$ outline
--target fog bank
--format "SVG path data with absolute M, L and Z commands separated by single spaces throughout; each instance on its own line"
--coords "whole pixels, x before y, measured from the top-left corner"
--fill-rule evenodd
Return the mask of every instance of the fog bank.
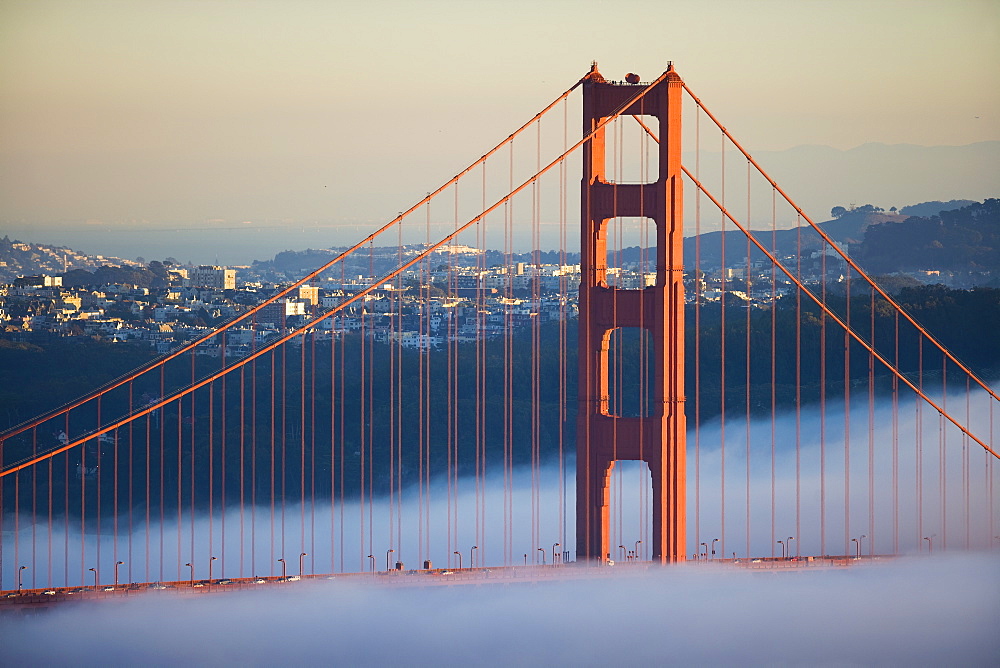
M 927 558 L 904 558 L 888 563 L 829 571 L 778 573 L 720 571 L 697 565 L 668 567 L 637 577 L 522 585 L 404 589 L 335 582 L 291 583 L 275 590 L 184 598 L 156 593 L 128 601 L 71 606 L 32 618 L 2 620 L 0 638 L 8 665 L 104 665 L 115 664 L 431 666 L 450 665 L 910 665 L 996 665 L 1000 644 L 993 622 L 1000 611 L 1000 562 L 993 553 Z

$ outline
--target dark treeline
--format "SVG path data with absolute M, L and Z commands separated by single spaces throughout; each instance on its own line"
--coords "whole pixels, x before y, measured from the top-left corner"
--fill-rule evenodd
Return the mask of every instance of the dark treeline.
M 306 340 L 267 354 L 186 397 L 84 446 L 3 481 L 4 509 L 34 507 L 44 515 L 51 497 L 55 515 L 86 509 L 87 516 L 105 515 L 128 508 L 169 515 L 181 508 L 321 499 L 384 493 L 450 471 L 468 474 L 552 459 L 574 451 L 577 402 L 576 320 L 519 330 L 508 339 L 456 345 L 424 354 L 350 335 L 337 342 Z M 805 299 L 797 306 L 794 297 L 782 300 L 777 310 L 749 310 L 749 383 L 747 376 L 748 311 L 740 306 L 687 308 L 687 405 L 689 422 L 718 419 L 723 403 L 721 332 L 725 331 L 725 403 L 727 418 L 745 418 L 748 387 L 751 415 L 770 415 L 773 389 L 778 411 L 818 401 L 824 389 L 828 398 L 843 399 L 847 382 L 855 396 L 867 396 L 870 356 Z M 149 353 L 125 346 L 58 341 L 44 346 L 0 344 L 4 416 L 7 426 L 59 404 L 149 358 Z M 995 333 L 1000 330 L 1000 290 L 951 291 L 938 285 L 901 290 L 898 300 L 965 363 L 982 376 L 996 374 Z M 896 317 L 889 305 L 856 288 L 849 303 L 851 322 L 864 337 L 871 328 L 873 306 L 877 348 L 912 377 L 922 367 L 926 383 L 940 383 L 943 361 L 909 326 L 900 325 L 897 354 Z M 159 397 L 161 388 L 178 387 L 219 367 L 219 359 L 199 356 L 72 412 L 72 433 L 91 428 Z M 642 337 L 626 331 L 611 337 L 611 410 L 620 415 L 641 415 L 648 398 L 654 356 Z M 3 465 L 58 445 L 60 425 L 51 423 L 5 442 Z M 889 371 L 875 362 L 876 391 L 882 395 L 891 388 Z M 849 304 L 844 293 L 827 295 L 833 310 L 846 318 Z M 946 373 L 965 387 L 953 365 Z M 820 361 L 825 340 L 825 378 Z
M 131 267 L 108 265 L 104 265 L 91 272 L 81 269 L 70 270 L 63 275 L 63 285 L 69 287 L 77 287 L 96 286 L 116 284 L 127 284 L 145 288 L 163 288 L 169 284 L 168 269 L 174 265 L 175 261 L 169 260 L 162 262 L 154 260 L 144 267 Z

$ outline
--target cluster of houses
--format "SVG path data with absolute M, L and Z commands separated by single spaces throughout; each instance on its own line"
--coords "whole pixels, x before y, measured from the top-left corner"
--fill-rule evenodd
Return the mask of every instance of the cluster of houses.
M 254 313 L 197 352 L 208 355 L 240 355 L 315 318 L 315 337 L 330 338 L 357 331 L 375 340 L 421 350 L 437 349 L 449 342 L 466 342 L 494 338 L 521 326 L 576 318 L 580 265 L 520 263 L 484 269 L 469 248 L 468 258 L 458 254 L 434 270 L 419 265 L 359 296 L 378 279 L 363 275 L 320 276 L 313 284 L 301 286 Z M 64 287 L 61 276 L 50 274 L 23 276 L 0 288 L 0 337 L 24 340 L 49 337 L 80 336 L 144 344 L 163 354 L 183 342 L 203 336 L 220 323 L 238 317 L 286 287 L 288 282 L 269 281 L 245 267 L 238 269 L 217 266 L 175 267 L 170 268 L 168 286 L 155 288 L 116 284 Z M 758 264 L 686 274 L 686 300 L 708 303 L 726 298 L 728 304 L 766 307 L 790 289 L 790 282 L 778 273 L 773 279 L 770 265 Z M 641 289 L 655 284 L 655 274 L 645 267 L 627 265 L 607 268 L 607 285 L 624 289 Z M 332 314 L 346 299 L 352 302 Z
M 238 291 L 200 285 L 173 285 L 158 289 L 125 284 L 109 284 L 97 286 L 67 287 L 62 284 L 62 277 L 43 274 L 18 278 L 13 283 L 0 286 L 0 330 L 6 338 L 17 340 L 42 340 L 53 337 L 84 336 L 112 341 L 130 341 L 146 343 L 161 352 L 169 350 L 177 341 L 194 337 L 206 331 L 218 320 L 231 318 L 246 308 L 249 295 L 238 295 Z

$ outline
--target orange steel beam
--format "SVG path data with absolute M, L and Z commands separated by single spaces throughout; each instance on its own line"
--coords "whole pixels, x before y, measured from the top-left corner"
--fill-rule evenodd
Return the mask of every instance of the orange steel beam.
M 176 350 L 150 362 L 114 380 L 86 395 L 0 434 L 0 449 L 5 440 L 71 410 L 128 382 L 147 372 L 155 369 L 204 343 L 285 296 L 300 286 L 310 281 L 366 244 L 372 241 L 434 198 L 469 172 L 480 165 L 565 99 L 582 83 L 582 78 L 500 143 L 451 179 L 361 241 L 267 300 L 221 325 L 209 333 Z
M 713 122 L 743 155 L 772 186 L 810 225 L 822 238 L 826 243 L 830 244 L 849 266 L 853 269 L 875 290 L 943 353 L 948 358 L 996 400 L 1000 401 L 1000 397 L 983 381 L 957 358 L 911 316 L 844 252 L 830 238 L 790 197 L 763 169 L 705 106 L 701 101 L 685 84 L 684 89 Z
M 733 223 L 784 273 L 833 320 L 839 325 L 856 341 L 890 370 L 893 374 L 950 422 L 978 444 L 987 452 L 1000 460 L 1000 455 L 966 428 L 924 393 L 892 364 L 850 327 L 819 298 L 802 283 L 769 251 L 738 221 L 728 211 L 686 168 L 682 168 L 685 174 L 702 193 L 706 195 L 719 210 Z
M 104 427 L 95 430 L 86 435 L 48 452 L 14 464 L 0 472 L 0 478 L 33 465 L 76 447 L 167 405 L 222 377 L 299 335 L 311 329 L 321 322 L 372 291 L 377 286 L 394 278 L 411 266 L 417 263 L 507 202 L 578 149 L 595 135 L 606 125 L 620 116 L 622 111 L 642 98 L 647 90 L 667 76 L 665 72 L 656 82 L 623 105 L 619 110 L 599 123 L 595 129 L 490 207 L 408 261 L 322 315 L 252 354 L 238 360 L 224 369 L 204 378 L 200 381 L 176 392 L 168 398 L 163 399 Z M 363 246 L 363 242 L 354 248 Z

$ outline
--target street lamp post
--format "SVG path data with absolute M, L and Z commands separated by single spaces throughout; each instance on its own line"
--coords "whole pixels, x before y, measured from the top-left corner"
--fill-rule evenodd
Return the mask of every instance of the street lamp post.
M 19 567 L 17 574 L 18 575 L 17 582 L 17 590 L 19 594 L 22 589 L 22 571 L 27 569 L 28 567 L 24 565 Z
M 858 539 L 856 538 L 851 538 L 851 542 L 855 543 L 856 549 L 856 555 L 855 559 L 860 559 L 860 543 Z
M 475 566 L 474 555 L 474 551 L 478 549 L 478 546 L 473 545 L 470 549 L 470 568 L 474 568 Z
M 859 544 L 858 549 L 859 547 L 859 557 L 860 559 L 861 545 L 861 544 L 866 537 L 867 539 L 867 535 L 861 535 L 859 540 Z
M 299 556 L 299 576 L 302 577 L 304 573 L 304 557 L 308 555 L 308 553 L 302 552 Z
M 786 557 L 786 546 L 785 541 L 779 540 L 776 542 L 782 546 L 782 559 L 784 560 Z
M 617 546 L 621 549 L 622 553 L 622 561 L 624 562 L 626 559 L 625 553 L 626 549 L 624 545 Z
M 286 563 L 283 557 L 276 560 L 281 563 L 282 575 L 282 579 L 283 581 L 286 577 Z
M 94 591 L 98 591 L 98 583 L 99 577 L 97 568 L 89 568 L 90 571 L 94 572 Z
M 125 563 L 122 561 L 116 561 L 114 568 L 114 585 L 117 589 L 119 579 L 118 574 L 118 567 Z
M 794 540 L 794 537 L 787 537 L 786 541 L 786 545 L 788 549 L 788 556 L 790 559 L 792 555 L 791 546 L 791 541 Z
M 545 548 L 537 548 L 537 551 L 541 552 L 542 556 L 542 565 L 546 565 L 546 553 L 544 549 Z
M 386 571 L 388 572 L 390 569 L 390 553 L 394 553 L 394 549 L 389 549 L 387 550 L 386 555 Z
M 635 557 L 636 561 L 639 561 L 639 548 L 638 546 L 644 541 L 640 540 L 635 541 Z
M 369 554 L 367 558 L 371 560 L 370 563 L 371 572 L 374 573 L 375 571 L 375 558 L 373 554 Z
M 463 569 L 462 557 L 462 553 L 459 551 L 455 551 L 452 553 L 458 556 L 459 564 L 459 570 Z
M 561 544 L 557 542 L 553 544 L 552 549 L 552 564 L 556 564 L 556 552 L 555 548 L 561 546 Z
M 218 558 L 212 555 L 209 562 L 208 577 L 208 584 L 211 585 L 213 577 L 212 573 L 214 561 Z
M 932 537 L 925 537 L 922 539 L 928 541 L 928 546 L 929 554 L 931 554 L 933 550 L 933 546 Z
M 185 566 L 189 567 L 190 571 L 189 586 L 193 586 L 194 574 L 194 565 L 191 563 L 186 563 Z
M 712 540 L 711 549 L 711 554 L 713 558 L 716 553 L 715 548 L 715 543 L 720 541 L 719 537 L 714 539 Z
M 704 552 L 707 557 L 708 550 L 708 546 L 707 543 L 703 542 L 699 545 L 704 548 Z M 700 559 L 700 557 L 702 553 L 703 552 L 699 551 L 698 555 Z

